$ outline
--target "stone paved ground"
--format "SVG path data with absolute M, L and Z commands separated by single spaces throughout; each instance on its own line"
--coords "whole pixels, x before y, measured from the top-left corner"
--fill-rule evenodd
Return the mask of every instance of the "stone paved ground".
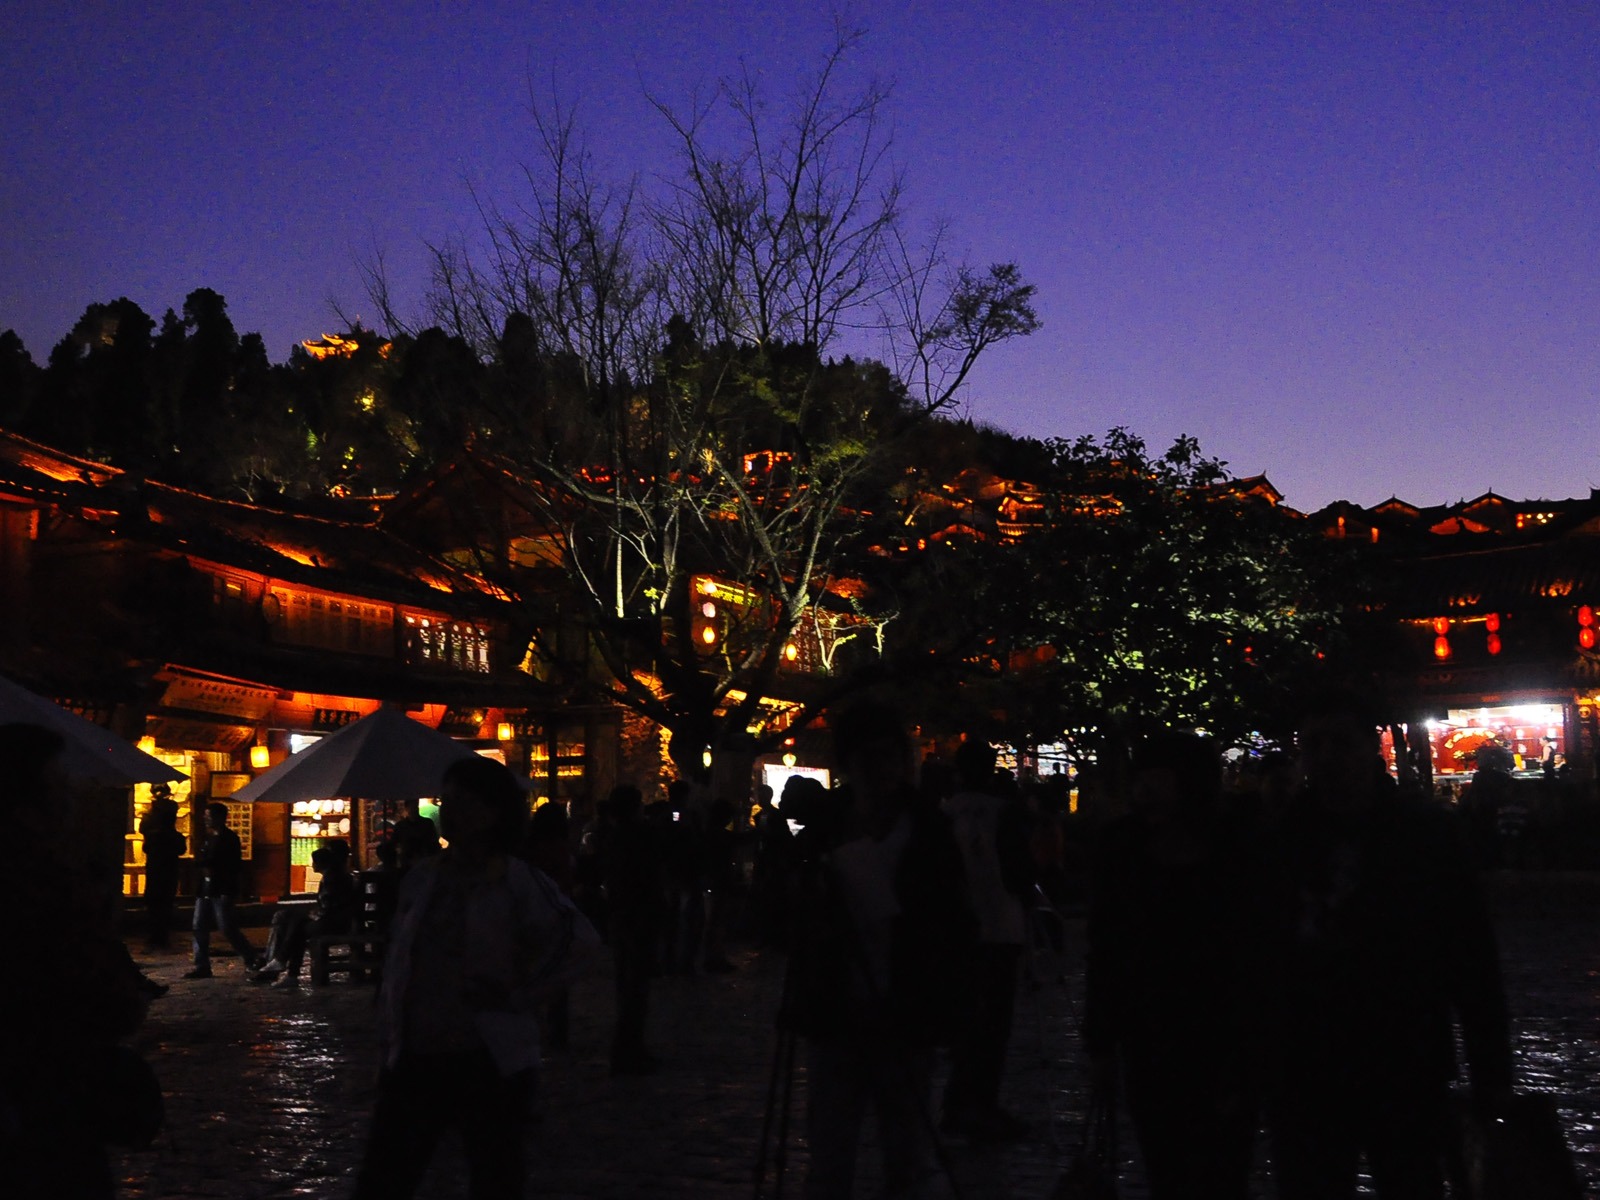
M 374 1076 L 372 988 L 341 983 L 291 993 L 244 983 L 237 959 L 218 957 L 212 981 L 182 981 L 182 956 L 145 957 L 150 973 L 173 987 L 154 1007 L 140 1040 L 168 1091 L 169 1128 L 154 1148 L 125 1158 L 122 1194 L 146 1200 L 169 1197 L 270 1198 L 344 1196 L 362 1143 Z M 660 979 L 653 990 L 652 1033 L 664 1062 L 660 1075 L 612 1081 L 605 1070 L 611 983 L 603 965 L 574 992 L 573 1051 L 548 1062 L 541 1087 L 540 1116 L 528 1139 L 532 1196 L 569 1200 L 715 1200 L 750 1197 L 772 1060 L 772 1018 L 781 981 L 781 961 L 746 950 L 732 976 Z M 1590 907 L 1580 915 L 1537 913 L 1504 918 L 1500 927 L 1525 1083 L 1555 1093 L 1590 1187 L 1600 1186 L 1600 913 Z M 1036 1124 L 1036 1137 L 1000 1151 L 951 1146 L 949 1159 L 964 1197 L 1003 1200 L 1045 1199 L 1059 1175 L 1081 1106 L 1083 1080 L 1071 1031 L 1081 983 L 1081 922 L 1071 922 L 1066 954 L 1041 961 L 1043 983 L 1020 998 L 1006 1101 Z M 448 1140 L 423 1190 L 427 1197 L 464 1196 L 460 1157 Z M 803 1070 L 795 1087 L 795 1118 L 784 1194 L 797 1195 L 805 1158 L 798 1120 L 803 1102 Z M 1125 1163 L 1125 1196 L 1142 1196 L 1136 1162 Z M 1257 1194 L 1270 1195 L 1262 1171 Z

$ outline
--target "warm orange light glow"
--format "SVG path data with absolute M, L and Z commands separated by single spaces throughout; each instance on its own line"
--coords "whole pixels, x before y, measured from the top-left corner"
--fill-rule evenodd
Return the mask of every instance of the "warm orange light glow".
M 1437 659 L 1441 660 L 1445 660 L 1449 658 L 1451 654 L 1451 649 L 1447 637 L 1440 636 L 1435 639 L 1434 648 L 1434 654 Z
M 513 735 L 513 726 L 507 722 L 500 722 L 497 726 L 497 739 L 500 741 L 508 741 L 512 739 Z
M 702 630 L 701 639 L 705 644 L 710 645 L 714 644 L 717 638 L 716 630 L 708 625 Z
M 270 547 L 279 554 L 293 561 L 305 566 L 317 566 L 321 565 L 310 553 L 302 549 L 279 542 L 269 542 Z
M 716 618 L 717 610 L 715 604 L 710 601 L 707 601 L 701 605 L 701 614 L 708 619 Z
M 1486 630 L 1490 633 L 1497 633 L 1501 627 L 1501 619 L 1499 613 L 1489 613 L 1485 619 L 1485 624 Z
M 1596 633 L 1594 627 L 1590 626 L 1581 629 L 1579 635 L 1579 643 L 1582 648 L 1588 650 L 1594 648 L 1596 641 Z
M 1587 627 L 1591 627 L 1595 624 L 1594 612 L 1591 606 L 1585 605 L 1578 608 L 1577 613 L 1577 619 L 1580 626 Z
M 1501 651 L 1502 647 L 1502 641 L 1498 634 L 1492 633 L 1488 635 L 1486 646 L 1489 654 L 1492 656 L 1498 655 Z
M 1448 619 L 1443 617 L 1433 618 L 1432 627 L 1435 633 L 1441 637 L 1448 633 L 1449 625 Z
M 259 771 L 267 769 L 270 765 L 270 751 L 268 746 L 259 744 L 250 747 L 249 762 L 252 769 Z
M 796 661 L 799 653 L 798 646 L 791 642 L 785 645 L 783 653 L 785 659 L 790 662 Z
M 150 735 L 145 735 L 138 739 L 137 748 L 141 751 L 147 754 L 153 754 L 156 749 L 156 742 L 154 737 Z
M 301 345 L 308 355 L 315 359 L 325 359 L 333 357 L 351 357 L 359 350 L 360 344 L 355 340 L 328 333 L 320 339 L 303 341 Z M 378 349 L 379 356 L 386 358 L 392 348 L 391 343 L 386 341 L 379 344 Z

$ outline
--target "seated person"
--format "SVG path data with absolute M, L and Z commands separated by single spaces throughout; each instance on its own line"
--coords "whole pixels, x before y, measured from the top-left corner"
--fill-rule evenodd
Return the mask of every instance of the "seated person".
M 312 853 L 312 864 L 321 876 L 315 905 L 278 906 L 274 913 L 267 948 L 267 961 L 249 977 L 256 982 L 277 981 L 279 986 L 297 987 L 309 937 L 317 934 L 350 932 L 355 926 L 361 901 L 357 880 L 349 870 L 350 848 L 344 839 L 333 839 Z

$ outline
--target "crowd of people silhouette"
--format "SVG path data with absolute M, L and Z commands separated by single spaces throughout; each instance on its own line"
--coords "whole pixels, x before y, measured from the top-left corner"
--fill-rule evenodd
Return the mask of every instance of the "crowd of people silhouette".
M 561 805 L 529 813 L 526 794 L 506 767 L 482 757 L 459 762 L 444 775 L 433 852 L 408 854 L 387 914 L 389 948 L 377 1003 L 383 1070 L 355 1196 L 410 1196 L 446 1128 L 463 1136 L 473 1197 L 519 1196 L 533 1071 L 542 1049 L 566 1043 L 569 991 L 604 938 L 617 996 L 609 1069 L 619 1077 L 672 1069 L 648 1033 L 652 978 L 732 971 L 730 932 L 786 965 L 772 1093 L 784 1138 L 796 1061 L 803 1046 L 807 1197 L 826 1200 L 853 1195 L 864 1122 L 873 1114 L 887 1196 L 949 1195 L 948 1147 L 1035 1137 L 1038 1125 L 1004 1105 L 1004 1065 L 1027 947 L 1059 937 L 1059 911 L 1086 899 L 1086 969 L 1081 1042 L 1096 1098 L 1126 1108 L 1153 1199 L 1248 1197 L 1258 1131 L 1266 1134 L 1279 1195 L 1289 1200 L 1353 1197 L 1360 1163 L 1383 1200 L 1444 1196 L 1458 1027 L 1475 1107 L 1493 1114 L 1512 1097 L 1512 1057 L 1492 925 L 1457 817 L 1445 806 L 1400 793 L 1379 759 L 1375 716 L 1358 693 L 1324 693 L 1302 707 L 1296 757 L 1261 760 L 1251 788 L 1230 785 L 1217 746 L 1197 733 L 1151 730 L 1079 780 L 1079 814 L 1070 819 L 1060 786 L 1021 787 L 980 737 L 963 738 L 947 757 L 926 757 L 895 709 L 863 701 L 834 721 L 835 788 L 795 775 L 778 795 L 759 787 L 747 807 L 676 783 L 652 805 L 631 783 L 615 787 L 583 830 L 570 829 Z M 59 749 L 42 730 L 0 727 L 0 769 L 12 837 L 0 845 L 21 909 L 17 928 L 39 970 L 9 974 L 0 994 L 7 1029 L 53 1021 L 49 1037 L 6 1038 L 0 1060 L 0 1167 L 24 1196 L 111 1196 L 108 1147 L 62 1064 L 93 1059 L 131 1033 L 152 996 L 122 945 L 106 881 L 85 878 L 55 828 L 72 790 L 51 764 Z M 239 855 L 222 806 L 212 805 L 201 850 L 192 978 L 209 975 L 209 933 L 219 928 L 254 967 L 256 950 L 234 920 Z M 346 854 L 321 861 L 326 896 L 275 918 L 262 977 L 296 974 L 309 923 L 349 922 L 353 881 Z M 152 900 L 151 942 L 170 920 L 164 886 Z M 159 839 L 170 813 L 154 804 L 146 836 Z

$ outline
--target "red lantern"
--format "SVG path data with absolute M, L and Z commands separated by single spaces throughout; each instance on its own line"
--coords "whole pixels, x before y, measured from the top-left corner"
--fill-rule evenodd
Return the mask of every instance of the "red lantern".
M 1437 659 L 1441 660 L 1445 660 L 1449 658 L 1451 654 L 1451 649 L 1449 643 L 1448 638 L 1444 636 L 1440 636 L 1435 639 L 1434 646 L 1434 654 Z
M 1497 633 L 1501 627 L 1501 621 L 1500 614 L 1496 613 L 1489 613 L 1485 618 L 1485 623 L 1486 629 L 1490 634 Z
M 1586 650 L 1593 649 L 1596 643 L 1596 630 L 1591 626 L 1586 626 L 1579 630 L 1579 643 L 1582 648 Z
M 1501 652 L 1502 646 L 1502 641 L 1498 634 L 1490 633 L 1487 638 L 1487 651 L 1492 656 L 1496 656 Z
M 1578 624 L 1582 627 L 1591 627 L 1595 624 L 1594 612 L 1591 606 L 1585 605 L 1579 607 L 1577 611 L 1577 616 Z
M 1432 627 L 1435 633 L 1441 637 L 1445 636 L 1448 632 L 1449 626 L 1449 622 L 1447 618 L 1441 617 L 1435 617 L 1432 622 Z

